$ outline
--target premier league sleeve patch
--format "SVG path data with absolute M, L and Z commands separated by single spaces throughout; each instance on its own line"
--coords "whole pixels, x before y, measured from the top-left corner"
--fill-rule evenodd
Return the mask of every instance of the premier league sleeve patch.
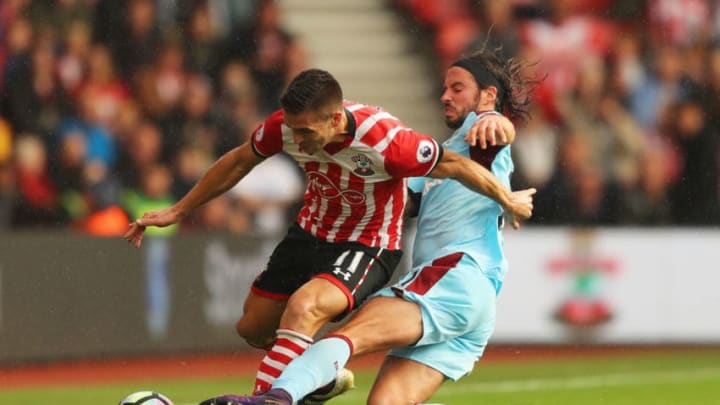
M 430 162 L 433 158 L 435 154 L 435 145 L 433 142 L 426 140 L 421 140 L 418 145 L 416 157 L 418 162 L 423 164 Z

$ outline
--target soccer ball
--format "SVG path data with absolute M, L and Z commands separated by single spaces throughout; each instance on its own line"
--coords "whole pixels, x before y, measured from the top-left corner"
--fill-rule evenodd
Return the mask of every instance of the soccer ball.
M 121 401 L 118 405 L 174 405 L 172 401 L 165 396 L 159 393 L 151 391 L 140 391 L 131 394 Z

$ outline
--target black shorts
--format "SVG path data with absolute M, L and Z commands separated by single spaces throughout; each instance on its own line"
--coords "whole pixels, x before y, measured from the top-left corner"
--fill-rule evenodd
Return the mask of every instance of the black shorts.
M 295 224 L 289 229 L 288 233 L 275 249 L 270 258 L 266 269 L 256 277 L 252 287 L 253 293 L 270 299 L 285 300 L 313 277 L 322 277 L 332 282 L 346 294 L 349 305 L 346 314 L 361 304 L 372 294 L 384 286 L 390 279 L 402 256 L 402 250 L 388 250 L 376 247 L 371 247 L 355 242 L 332 243 L 323 241 L 311 235 Z

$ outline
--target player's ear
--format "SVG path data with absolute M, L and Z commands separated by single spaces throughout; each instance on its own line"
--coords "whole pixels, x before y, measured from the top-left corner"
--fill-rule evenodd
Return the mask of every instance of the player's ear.
M 497 99 L 497 88 L 494 86 L 490 85 L 481 91 L 483 100 L 481 100 L 483 103 L 495 106 Z
M 339 111 L 334 111 L 331 116 L 332 124 L 333 127 L 339 127 L 342 123 L 342 116 L 345 112 L 342 110 L 337 110 Z

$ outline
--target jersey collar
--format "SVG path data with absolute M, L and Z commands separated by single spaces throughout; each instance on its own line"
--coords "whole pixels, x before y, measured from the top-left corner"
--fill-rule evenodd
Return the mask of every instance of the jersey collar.
M 339 143 L 332 143 L 324 146 L 323 148 L 327 153 L 331 154 L 335 154 L 341 150 L 347 147 L 351 144 L 355 137 L 356 130 L 357 128 L 356 121 L 353 114 L 346 108 L 344 108 L 344 112 L 346 116 L 347 120 L 347 134 L 346 138 L 343 142 Z

